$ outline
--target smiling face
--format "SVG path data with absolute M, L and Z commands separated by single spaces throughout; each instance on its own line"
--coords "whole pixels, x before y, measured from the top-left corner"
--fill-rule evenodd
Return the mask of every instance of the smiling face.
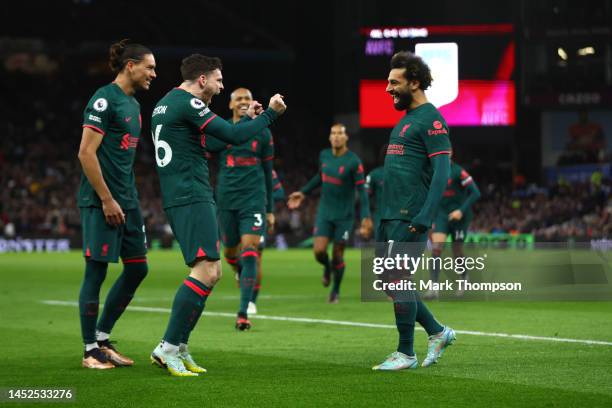
M 149 90 L 152 80 L 156 78 L 156 74 L 155 70 L 156 66 L 155 59 L 152 54 L 145 54 L 141 61 L 134 61 L 132 60 L 128 61 L 125 67 L 131 81 L 133 83 L 136 90 Z
M 232 111 L 234 117 L 241 117 L 245 115 L 251 102 L 254 100 L 251 93 L 249 89 L 243 88 L 238 88 L 232 92 L 229 107 Z
M 409 108 L 413 100 L 413 93 L 414 89 L 418 89 L 418 81 L 408 81 L 405 76 L 406 68 L 395 68 L 390 70 L 388 77 L 388 84 L 385 91 L 393 97 L 393 103 L 396 110 L 405 110 Z

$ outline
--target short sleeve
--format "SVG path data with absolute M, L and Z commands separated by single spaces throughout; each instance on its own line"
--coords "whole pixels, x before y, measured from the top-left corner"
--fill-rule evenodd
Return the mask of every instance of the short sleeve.
M 368 193 L 372 194 L 374 193 L 374 189 L 372 181 L 372 173 L 371 173 L 367 175 L 364 187 Z
M 356 186 L 360 185 L 365 184 L 364 168 L 362 163 L 360 159 L 356 157 L 354 168 L 354 178 L 355 184 Z
M 83 128 L 90 128 L 104 136 L 108 131 L 110 123 L 111 111 L 110 101 L 103 90 L 98 90 L 89 101 L 84 111 L 83 122 Z
M 468 172 L 463 169 L 461 169 L 460 176 L 460 182 L 462 187 L 465 187 L 474 182 L 471 176 Z
M 192 126 L 197 127 L 200 133 L 204 133 L 206 128 L 211 121 L 218 117 L 214 112 L 213 113 L 210 109 L 203 101 L 195 97 L 189 99 L 187 106 L 183 109 L 186 109 L 186 115 L 187 119 Z M 220 118 L 219 120 L 224 120 Z
M 262 148 L 262 155 L 261 157 L 262 161 L 269 161 L 274 159 L 274 144 L 273 137 L 268 128 L 263 131 Z
M 446 154 L 450 155 L 452 150 L 450 141 L 448 128 L 445 122 L 439 119 L 435 119 L 430 123 L 423 123 L 424 129 L 421 133 L 426 149 L 429 158 L 442 154 Z

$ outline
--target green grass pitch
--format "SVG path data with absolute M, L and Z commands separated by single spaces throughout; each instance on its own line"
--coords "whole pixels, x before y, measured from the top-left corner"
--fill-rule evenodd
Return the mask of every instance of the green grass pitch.
M 234 314 L 238 305 L 238 291 L 230 268 L 224 264 L 224 277 L 207 302 L 206 311 L 220 313 L 203 317 L 189 341 L 192 353 L 209 371 L 198 378 L 175 378 L 150 364 L 148 356 L 164 332 L 174 292 L 187 273 L 179 252 L 150 252 L 149 257 L 150 272 L 133 302 L 115 328 L 112 338 L 118 341 L 117 348 L 136 360 L 135 367 L 100 371 L 82 369 L 78 309 L 73 305 L 48 305 L 45 300 L 76 301 L 84 264 L 79 252 L 60 254 L 0 254 L 0 387 L 70 387 L 76 389 L 76 400 L 67 406 L 99 407 L 360 406 L 464 407 L 515 406 L 561 407 L 568 406 L 612 406 L 612 344 L 600 345 L 461 334 L 437 366 L 389 373 L 373 372 L 370 368 L 395 349 L 398 336 L 393 328 L 369 327 L 253 318 L 254 328 L 249 332 L 236 332 L 233 318 L 219 312 Z M 264 281 L 258 305 L 261 315 L 394 325 L 391 303 L 360 303 L 359 251 L 347 252 L 347 272 L 339 305 L 326 304 L 328 291 L 320 285 L 320 268 L 308 250 L 279 251 L 267 250 L 264 257 Z M 612 342 L 612 302 L 434 302 L 429 305 L 439 320 L 459 330 L 592 340 Z M 415 332 L 415 349 L 421 361 L 426 355 L 426 334 L 422 331 Z M 119 265 L 112 265 L 102 290 L 102 300 L 121 269 Z

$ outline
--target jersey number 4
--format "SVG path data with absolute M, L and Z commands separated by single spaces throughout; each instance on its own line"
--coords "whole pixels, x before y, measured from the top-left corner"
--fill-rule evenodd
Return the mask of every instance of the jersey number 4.
M 160 124 L 155 127 L 155 131 L 152 134 L 155 151 L 156 162 L 159 167 L 164 167 L 170 163 L 172 159 L 172 150 L 170 146 L 166 141 L 160 140 L 160 135 L 163 125 Z M 163 157 L 160 156 L 160 150 L 163 150 Z

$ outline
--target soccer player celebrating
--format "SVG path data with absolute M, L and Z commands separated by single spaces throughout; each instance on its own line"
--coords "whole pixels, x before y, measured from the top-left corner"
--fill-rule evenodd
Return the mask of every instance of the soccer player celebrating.
M 162 341 L 151 354 L 151 360 L 176 376 L 196 376 L 206 370 L 197 364 L 190 354 L 187 345 L 190 334 L 202 313 L 206 300 L 214 286 L 221 276 L 216 208 L 210 184 L 206 152 L 207 134 L 232 145 L 240 145 L 270 125 L 286 108 L 281 95 L 276 94 L 270 100 L 268 109 L 264 111 L 257 102 L 252 102 L 247 112 L 248 117 L 238 124 L 233 125 L 215 115 L 209 108 L 212 98 L 223 90 L 222 66 L 220 59 L 194 54 L 184 59 L 181 66 L 182 84 L 169 92 L 158 102 L 152 114 L 152 126 L 158 174 L 160 178 L 163 206 L 170 225 L 180 245 L 184 260 L 190 269 L 190 273 L 177 290 L 167 328 Z
M 257 276 L 250 301 L 247 310 L 247 314 L 252 315 L 257 314 L 257 308 L 256 303 L 261 288 L 262 276 L 263 278 L 262 261 L 263 253 L 267 240 L 267 236 L 274 233 L 275 224 L 268 224 L 267 233 L 268 234 L 262 235 L 258 248 L 257 267 Z M 272 173 L 273 196 L 272 197 L 274 203 L 280 202 L 284 202 L 286 198 L 285 192 L 281 182 L 275 170 L 273 168 Z
M 429 68 L 419 57 L 409 52 L 399 52 L 392 56 L 386 91 L 392 96 L 395 109 L 407 112 L 391 132 L 384 168 L 383 206 L 380 225 L 375 241 L 388 243 L 385 252 L 391 257 L 395 256 L 394 248 L 410 246 L 410 257 L 420 257 L 426 245 L 427 233 L 447 183 L 449 173 L 451 148 L 448 129 L 444 119 L 433 105 L 429 103 L 424 92 L 430 85 L 432 80 Z M 436 363 L 446 348 L 456 338 L 453 330 L 438 323 L 428 309 L 419 299 L 415 290 L 392 294 L 396 323 L 399 334 L 398 348 L 382 363 L 372 368 L 376 370 L 397 370 L 418 367 L 418 361 L 413 349 L 415 320 L 421 324 L 429 336 L 428 354 L 421 366 L 426 367 Z M 401 246 L 395 243 L 409 243 Z
M 151 81 L 156 77 L 154 56 L 149 48 L 123 40 L 110 47 L 110 66 L 116 77 L 114 81 L 98 89 L 90 99 L 84 111 L 83 130 L 78 156 L 83 169 L 78 196 L 83 232 L 83 250 L 86 262 L 84 279 L 79 293 L 79 304 L 81 328 L 85 349 L 82 366 L 87 368 L 102 369 L 133 365 L 133 360 L 119 353 L 109 341 L 111 330 L 133 297 L 136 290 L 147 274 L 146 243 L 143 218 L 139 206 L 133 169 L 133 165 L 141 130 L 140 106 L 134 96 L 137 91 L 149 89 Z M 124 262 L 123 271 L 108 293 L 103 313 L 98 321 L 99 297 L 100 288 L 105 278 L 109 262 L 116 263 L 120 256 Z
M 480 191 L 470 175 L 459 165 L 451 160 L 450 176 L 433 223 L 431 239 L 433 244 L 432 253 L 434 258 L 440 258 L 448 234 L 452 238 L 452 251 L 455 258 L 464 256 L 463 251 L 463 244 L 467 234 L 468 228 L 473 216 L 471 205 L 480 198 Z M 433 282 L 438 282 L 440 272 L 437 263 L 434 263 L 434 268 L 429 272 Z M 424 295 L 424 299 L 437 299 L 439 294 L 437 289 L 430 289 Z M 468 280 L 467 269 L 460 277 L 460 279 Z M 463 295 L 463 291 L 458 289 L 456 293 L 458 297 Z
M 321 196 L 318 209 L 314 231 L 314 252 L 316 260 L 324 266 L 322 282 L 325 287 L 329 286 L 333 268 L 333 283 L 329 298 L 329 303 L 338 303 L 341 282 L 345 271 L 344 250 L 354 223 L 355 189 L 357 190 L 360 198 L 361 227 L 360 232 L 365 238 L 371 234 L 372 226 L 367 193 L 364 188 L 364 170 L 361 161 L 357 155 L 347 148 L 348 136 L 344 124 L 337 123 L 332 126 L 329 138 L 332 147 L 321 152 L 319 158 L 319 172 L 303 187 L 289 196 L 288 207 L 293 210 L 300 206 L 306 195 L 318 187 L 322 186 Z M 333 240 L 332 260 L 330 264 L 327 248 L 330 240 Z
M 266 128 L 241 145 L 229 145 L 211 137 L 207 142 L 207 150 L 220 153 L 220 162 L 216 194 L 218 209 L 218 218 L 226 260 L 237 272 L 240 265 L 240 303 L 235 326 L 240 331 L 249 330 L 252 324 L 248 319 L 248 307 L 252 298 L 257 275 L 257 260 L 259 256 L 257 248 L 266 231 L 266 225 L 274 227 L 273 200 L 272 162 L 274 156 L 274 148 L 272 136 L 269 129 Z M 253 100 L 250 90 L 243 88 L 238 88 L 232 92 L 229 106 L 232 111 L 231 123 L 238 123 L 247 115 L 247 111 Z

